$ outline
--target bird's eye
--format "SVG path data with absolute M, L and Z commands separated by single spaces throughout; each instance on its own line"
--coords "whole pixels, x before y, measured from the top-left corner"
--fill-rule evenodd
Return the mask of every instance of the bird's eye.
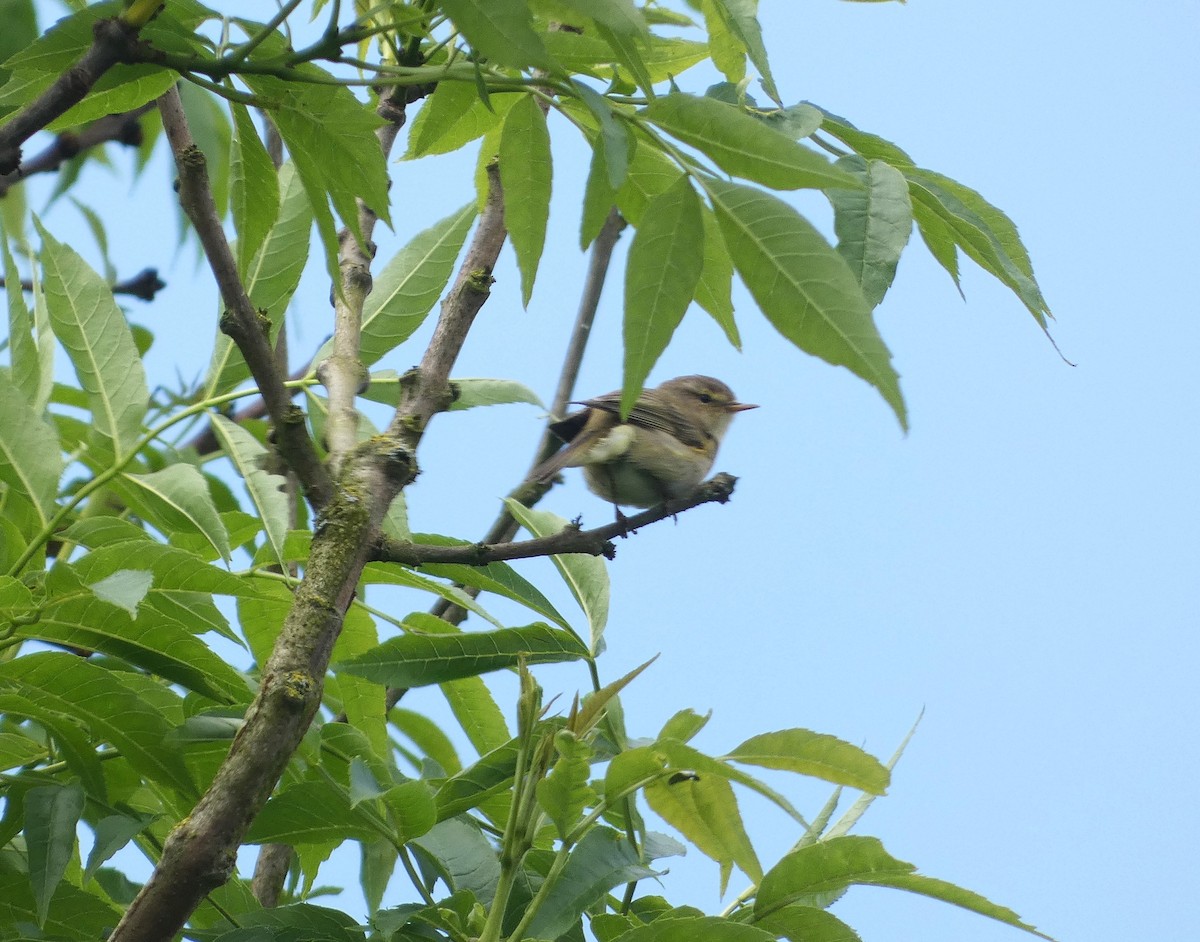
M 713 397 L 707 393 L 700 393 L 698 399 L 703 403 L 710 403 L 713 401 Z

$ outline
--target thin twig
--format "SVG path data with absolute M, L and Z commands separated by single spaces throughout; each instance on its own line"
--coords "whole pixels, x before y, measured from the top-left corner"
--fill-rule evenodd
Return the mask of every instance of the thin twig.
M 129 295 L 144 301 L 151 301 L 155 299 L 156 293 L 167 286 L 159 277 L 157 269 L 153 268 L 146 268 L 133 277 L 115 282 L 111 286 L 111 290 L 114 295 Z M 32 280 L 23 280 L 19 283 L 23 291 L 33 291 L 33 286 Z M 0 288 L 6 283 L 4 278 L 0 278 Z

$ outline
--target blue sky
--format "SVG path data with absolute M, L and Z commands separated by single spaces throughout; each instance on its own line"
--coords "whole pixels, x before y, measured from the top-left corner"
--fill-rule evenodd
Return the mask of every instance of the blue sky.
M 925 872 L 977 890 L 1061 940 L 1185 939 L 1200 927 L 1195 847 L 1200 819 L 1189 790 L 1197 775 L 1200 511 L 1195 265 L 1200 204 L 1196 110 L 1198 13 L 1189 5 L 1056 2 L 865 4 L 763 0 L 761 15 L 777 83 L 786 102 L 809 99 L 901 145 L 921 164 L 974 187 L 1017 221 L 1052 310 L 1061 359 L 1017 300 L 965 261 L 965 303 L 915 238 L 877 318 L 901 374 L 912 426 L 908 436 L 865 383 L 795 351 L 764 322 L 745 293 L 735 296 L 745 349 L 731 351 L 702 311 L 691 312 L 650 381 L 695 371 L 717 375 L 761 409 L 738 416 L 716 465 L 741 477 L 733 502 L 646 529 L 618 547 L 604 677 L 611 680 L 656 654 L 662 657 L 624 696 L 634 735 L 650 736 L 679 708 L 714 712 L 695 745 L 718 754 L 753 734 L 797 725 L 835 734 L 887 757 L 923 709 L 924 720 L 883 798 L 858 827 Z M 528 311 L 521 310 L 516 270 L 506 252 L 494 293 L 464 351 L 457 375 L 514 377 L 550 398 L 586 261 L 575 249 L 585 159 L 559 120 L 549 249 Z M 175 254 L 168 170 L 160 163 L 129 194 L 125 178 L 92 171 L 78 194 L 101 211 L 119 209 L 108 235 L 119 273 L 157 264 L 170 286 L 153 306 L 131 310 L 160 337 L 149 366 L 160 383 L 202 371 L 194 351 L 214 330 L 216 301 L 189 249 Z M 528 465 L 541 420 L 536 408 L 508 406 L 437 418 L 409 502 L 414 529 L 476 537 Z M 1014 940 L 1019 932 L 949 907 L 884 889 L 854 889 L 833 910 L 869 939 Z M 393 165 L 396 235 L 379 232 L 380 259 L 468 198 L 470 155 Z M 588 396 L 620 385 L 620 280 L 608 288 L 578 390 Z M 696 853 L 670 863 L 666 896 L 716 910 L 717 866 Z M 293 351 L 311 351 L 328 333 L 328 289 L 314 270 L 296 301 Z M 751 834 L 768 862 L 796 839 L 781 816 L 747 799 Z M 543 504 L 564 516 L 607 523 L 611 510 L 573 478 Z M 59 202 L 46 217 L 57 237 L 90 245 L 70 204 Z M 828 790 L 782 776 L 772 781 L 814 813 Z M 559 667 L 540 674 L 550 693 L 586 686 L 583 672 Z M 419 358 L 419 337 L 380 365 L 402 370 Z M 829 212 L 819 198 L 796 200 L 828 232 Z M 684 74 L 680 86 L 701 91 L 710 79 Z M 550 567 L 529 564 L 525 572 L 552 584 Z M 440 709 L 430 694 L 409 705 Z

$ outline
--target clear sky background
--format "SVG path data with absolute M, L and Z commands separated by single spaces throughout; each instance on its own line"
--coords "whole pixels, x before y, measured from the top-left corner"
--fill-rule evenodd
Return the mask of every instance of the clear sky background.
M 714 373 L 762 409 L 738 416 L 716 466 L 740 476 L 734 499 L 646 529 L 618 547 L 603 677 L 613 679 L 658 653 L 662 657 L 624 696 L 633 735 L 650 736 L 679 708 L 714 712 L 695 745 L 717 754 L 755 733 L 796 726 L 832 733 L 888 757 L 924 709 L 924 719 L 883 797 L 856 830 L 879 836 L 894 855 L 1000 902 L 1063 942 L 1194 938 L 1200 930 L 1197 782 L 1200 472 L 1196 226 L 1200 216 L 1196 103 L 1200 14 L 1188 3 L 912 1 L 906 5 L 764 0 L 760 13 L 778 85 L 787 102 L 809 99 L 902 146 L 920 163 L 973 187 L 1017 221 L 1056 320 L 1051 329 L 1066 365 L 1015 297 L 964 260 L 965 304 L 916 237 L 876 318 L 901 374 L 912 426 L 905 436 L 880 398 L 860 380 L 793 350 L 761 317 L 744 291 L 734 296 L 745 349 L 732 351 L 703 311 L 692 311 L 650 381 L 693 372 Z M 555 197 L 546 257 L 529 310 L 523 310 L 509 252 L 456 374 L 517 378 L 550 399 L 586 263 L 575 237 L 586 162 L 568 125 L 555 120 Z M 149 361 L 153 384 L 203 372 L 196 350 L 215 330 L 216 297 L 190 248 L 177 253 L 168 168 L 161 159 L 129 193 L 126 175 L 91 170 L 76 193 L 107 216 L 112 255 L 122 276 L 156 264 L 170 285 L 150 307 L 133 301 L 132 316 L 159 335 Z M 437 418 L 408 501 L 414 528 L 476 538 L 528 465 L 542 418 L 534 407 L 506 406 Z M 1022 934 L 974 915 L 892 890 L 855 888 L 832 910 L 870 940 L 1009 942 Z M 472 155 L 393 165 L 396 235 L 379 231 L 380 259 L 468 199 Z M 610 282 L 579 385 L 584 396 L 620 385 L 620 278 Z M 317 264 L 295 302 L 292 347 L 299 359 L 329 333 L 328 289 Z M 665 891 L 672 900 L 717 911 L 717 866 L 695 852 L 670 864 Z M 748 798 L 743 804 L 764 863 L 773 862 L 797 837 L 781 814 Z M 591 525 L 609 521 L 612 512 L 574 476 L 542 506 Z M 91 250 L 77 212 L 63 200 L 46 215 L 52 232 Z M 829 788 L 783 775 L 771 780 L 814 814 Z M 540 672 L 549 693 L 587 687 L 578 667 Z M 380 366 L 402 370 L 417 360 L 426 331 Z M 819 196 L 797 200 L 828 233 L 830 214 Z M 686 73 L 680 86 L 699 92 L 714 78 Z M 557 590 L 548 564 L 523 570 Z M 437 712 L 436 693 L 405 702 Z M 512 684 L 500 682 L 497 697 L 510 704 Z

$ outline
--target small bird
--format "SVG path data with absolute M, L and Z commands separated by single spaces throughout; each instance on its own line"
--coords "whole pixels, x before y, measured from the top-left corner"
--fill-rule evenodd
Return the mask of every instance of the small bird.
M 529 478 L 544 483 L 565 467 L 582 467 L 589 490 L 611 503 L 644 508 L 692 494 L 712 468 L 719 445 L 735 413 L 751 409 L 757 405 L 738 402 L 732 390 L 720 380 L 702 375 L 676 377 L 642 393 L 625 421 L 620 418 L 620 390 L 576 403 L 586 408 L 550 425 L 554 434 L 565 442 L 567 446 L 537 466 Z

